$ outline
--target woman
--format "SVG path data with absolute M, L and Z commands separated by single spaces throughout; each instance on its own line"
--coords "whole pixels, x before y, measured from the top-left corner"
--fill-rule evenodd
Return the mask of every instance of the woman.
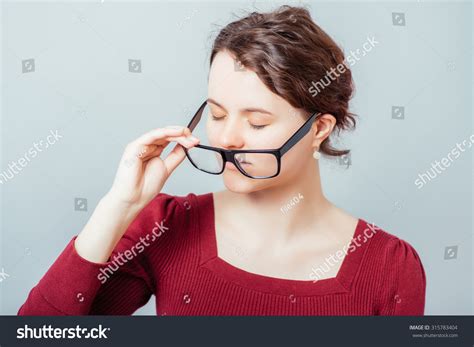
M 321 154 L 336 158 L 350 151 L 332 148 L 329 135 L 355 125 L 354 116 L 347 109 L 353 90 L 351 72 L 347 68 L 315 94 L 311 87 L 333 68 L 344 63 L 344 54 L 331 38 L 313 22 L 307 9 L 283 6 L 268 14 L 253 13 L 226 26 L 216 38 L 211 55 L 207 98 L 187 127 L 171 126 L 152 130 L 129 144 L 124 151 L 112 188 L 101 200 L 83 230 L 72 239 L 20 308 L 19 315 L 75 315 L 100 314 L 125 315 L 133 313 L 155 294 L 157 314 L 166 315 L 422 315 L 424 311 L 426 281 L 424 269 L 416 252 L 408 243 L 360 218 L 353 217 L 327 200 L 322 191 L 318 160 Z M 198 169 L 214 174 L 221 174 L 227 190 L 198 195 L 175 196 L 161 192 L 164 183 L 186 156 Z M 204 146 L 190 133 L 204 124 L 210 146 Z M 166 158 L 161 158 L 162 150 L 171 142 L 178 142 Z M 198 160 L 210 152 L 214 161 Z

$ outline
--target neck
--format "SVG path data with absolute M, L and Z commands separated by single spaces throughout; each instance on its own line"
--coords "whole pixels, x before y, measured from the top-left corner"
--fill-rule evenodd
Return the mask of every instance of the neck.
M 307 165 L 303 172 L 298 171 L 297 176 L 290 179 L 286 182 L 277 186 L 246 194 L 236 193 L 229 191 L 224 193 L 231 202 L 230 216 L 241 231 L 250 222 L 253 230 L 257 229 L 261 238 L 284 241 L 309 231 L 314 231 L 316 226 L 322 226 L 327 220 L 332 207 L 331 203 L 326 199 L 322 191 L 318 164 L 314 161 L 314 165 Z

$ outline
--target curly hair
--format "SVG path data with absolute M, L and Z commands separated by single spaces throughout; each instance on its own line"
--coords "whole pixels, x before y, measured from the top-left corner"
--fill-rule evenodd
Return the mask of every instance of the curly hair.
M 274 93 L 280 96 L 296 108 L 301 109 L 310 114 L 317 111 L 333 115 L 336 120 L 335 129 L 339 135 L 341 130 L 355 128 L 355 114 L 349 112 L 349 103 L 354 91 L 354 86 L 351 73 L 344 61 L 344 53 L 334 40 L 313 21 L 307 8 L 284 5 L 273 11 L 266 13 L 253 12 L 245 17 L 228 24 L 220 31 L 214 41 L 210 57 L 210 65 L 219 51 L 226 50 L 232 54 L 244 67 L 255 72 L 266 86 Z M 316 97 L 309 92 L 311 84 L 322 79 L 330 70 L 343 63 L 346 70 L 325 86 L 323 90 Z M 339 150 L 331 146 L 329 136 L 321 143 L 320 152 L 325 155 L 335 157 L 347 154 L 350 150 Z

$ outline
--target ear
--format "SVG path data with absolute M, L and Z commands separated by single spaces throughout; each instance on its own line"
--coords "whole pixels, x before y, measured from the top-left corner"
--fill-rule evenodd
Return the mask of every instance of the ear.
M 312 145 L 319 148 L 321 144 L 332 132 L 336 124 L 336 119 L 333 115 L 329 114 L 323 114 L 318 117 L 316 121 L 314 121 L 312 125 L 311 132 L 313 135 L 313 141 Z

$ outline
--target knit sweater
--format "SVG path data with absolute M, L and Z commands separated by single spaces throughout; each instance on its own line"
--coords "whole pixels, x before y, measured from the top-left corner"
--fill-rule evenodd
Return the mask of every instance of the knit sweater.
M 218 256 L 215 229 L 213 193 L 197 195 L 193 193 L 183 196 L 160 193 L 141 211 L 127 229 L 106 263 L 95 263 L 82 258 L 76 251 L 74 244 L 77 235 L 73 237 L 45 274 L 31 290 L 17 315 L 130 315 L 147 303 L 153 294 L 156 298 L 156 311 L 158 315 L 391 315 L 424 315 L 426 280 L 424 268 L 416 251 L 409 243 L 359 218 L 350 247 L 346 250 L 336 277 L 316 280 L 316 274 L 324 269 L 324 265 L 313 269 L 314 275 L 306 280 L 294 280 L 278 278 L 252 273 L 231 265 Z

